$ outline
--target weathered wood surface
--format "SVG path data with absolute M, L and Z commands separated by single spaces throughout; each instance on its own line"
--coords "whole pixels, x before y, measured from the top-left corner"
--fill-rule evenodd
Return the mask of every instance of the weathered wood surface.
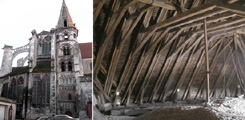
M 233 95 L 234 87 L 239 84 L 244 92 L 245 88 L 245 75 L 243 66 L 245 65 L 245 8 L 242 6 L 245 2 L 241 0 L 195 0 L 191 1 L 183 0 L 133 0 L 129 1 L 111 0 L 102 0 L 94 2 L 94 16 L 93 20 L 94 26 L 94 70 L 93 74 L 94 82 L 94 87 L 101 98 L 101 102 L 114 102 L 114 106 L 116 101 L 120 100 L 122 104 L 129 105 L 133 102 L 142 104 L 145 102 L 162 102 L 170 100 L 200 99 L 205 89 L 206 81 L 205 77 L 207 72 L 210 74 L 210 83 L 211 89 L 209 93 L 210 97 Z M 204 53 L 204 49 L 208 50 L 207 60 L 210 70 L 205 71 Z M 205 47 L 205 39 L 209 47 Z M 180 90 L 177 97 L 177 90 Z M 207 20 L 203 24 L 203 19 Z M 118 97 L 116 92 L 120 93 Z M 206 28 L 204 34 L 203 29 Z M 215 92 L 220 90 L 220 93 Z

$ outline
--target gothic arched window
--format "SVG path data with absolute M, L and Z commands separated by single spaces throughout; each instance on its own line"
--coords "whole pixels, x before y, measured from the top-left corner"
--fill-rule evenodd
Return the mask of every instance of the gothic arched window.
M 50 92 L 50 77 L 47 75 L 45 75 L 42 80 L 40 77 L 41 76 L 35 76 L 33 81 L 32 96 L 32 106 L 35 108 L 46 108 L 44 107 L 49 106 Z
M 61 70 L 62 72 L 66 71 L 65 67 L 65 63 L 63 61 L 61 64 Z
M 64 48 L 63 46 L 63 55 L 70 55 L 70 47 L 69 46 L 65 46 Z
M 68 71 L 72 71 L 72 63 L 70 62 L 68 62 Z
M 51 42 L 44 42 L 42 46 L 42 53 L 43 55 L 48 54 L 52 53 L 51 52 Z
M 1 96 L 7 98 L 8 98 L 8 83 L 4 83 L 2 89 Z
M 10 91 L 11 89 L 10 94 L 10 98 L 12 99 L 16 99 L 16 91 L 17 93 L 16 88 L 16 79 L 14 77 L 11 82 L 11 87 Z
M 17 99 L 17 103 L 18 103 L 22 104 L 24 92 L 23 93 L 24 84 L 24 80 L 21 76 L 18 80 L 17 85 L 18 83 L 17 88 L 17 96 L 18 94 Z
M 50 94 L 50 77 L 47 75 L 45 75 L 42 80 L 43 82 L 41 83 L 43 83 L 42 87 L 43 85 L 43 90 L 41 94 L 42 94 L 43 98 L 42 97 L 42 102 L 44 105 L 43 104 L 44 107 L 49 106 Z

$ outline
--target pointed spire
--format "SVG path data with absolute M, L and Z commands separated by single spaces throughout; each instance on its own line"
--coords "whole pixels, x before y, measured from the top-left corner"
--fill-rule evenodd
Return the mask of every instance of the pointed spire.
M 75 27 L 73 23 L 67 7 L 65 1 L 66 0 L 63 0 L 62 7 L 61 8 L 60 15 L 57 26 L 56 27 L 56 28 L 63 27 Z

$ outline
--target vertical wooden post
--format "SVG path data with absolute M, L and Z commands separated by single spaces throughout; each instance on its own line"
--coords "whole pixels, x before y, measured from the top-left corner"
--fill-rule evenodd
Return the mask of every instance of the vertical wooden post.
M 208 42 L 207 38 L 208 40 L 207 35 L 207 28 L 206 17 L 204 20 L 204 29 L 205 43 L 205 54 L 206 68 L 206 82 L 207 80 L 206 84 L 207 82 L 206 95 L 206 106 L 209 101 L 209 68 L 208 53 Z

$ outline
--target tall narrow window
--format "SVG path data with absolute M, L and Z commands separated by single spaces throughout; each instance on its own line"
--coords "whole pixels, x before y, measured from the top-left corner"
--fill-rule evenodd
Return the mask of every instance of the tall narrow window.
M 60 39 L 59 38 L 59 35 L 56 35 L 56 40 Z
M 49 42 L 48 45 L 48 54 L 51 54 L 51 42 Z
M 92 63 L 90 63 L 90 69 L 92 72 Z
M 44 46 L 44 54 L 48 53 L 47 52 L 47 43 L 45 41 Z
M 70 47 L 63 47 L 63 55 L 70 55 Z
M 66 47 L 64 47 L 63 50 L 63 55 L 66 55 Z
M 68 71 L 72 71 L 72 63 L 70 62 L 68 62 Z
M 11 93 L 10 91 L 11 95 L 10 94 L 11 99 L 17 100 L 16 99 L 16 79 L 13 78 L 11 82 Z
M 72 100 L 72 97 L 70 93 L 68 96 L 68 100 Z
M 8 83 L 4 83 L 2 89 L 1 96 L 7 98 L 8 98 L 8 91 L 9 93 L 8 87 Z
M 61 71 L 64 72 L 65 70 L 65 63 L 63 61 L 61 64 Z
M 70 55 L 70 49 L 71 48 L 67 47 L 67 49 L 66 53 L 67 51 L 66 55 Z
M 64 23 L 64 27 L 67 27 L 67 20 L 65 18 Z
M 50 97 L 49 99 L 50 93 L 50 76 L 46 75 L 41 80 L 40 76 L 35 76 L 33 80 L 32 97 L 32 103 L 31 103 L 34 108 L 46 108 L 46 106 L 49 106 L 49 101 Z
M 45 51 L 43 50 L 45 50 L 44 47 L 44 42 L 42 45 L 42 53 L 43 55 Z

